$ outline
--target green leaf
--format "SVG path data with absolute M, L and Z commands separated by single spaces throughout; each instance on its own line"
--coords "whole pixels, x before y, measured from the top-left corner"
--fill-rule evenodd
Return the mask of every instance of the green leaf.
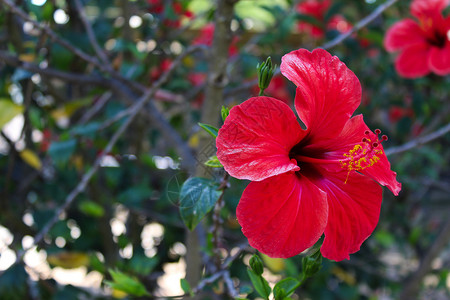
M 83 125 L 75 126 L 72 128 L 70 132 L 75 135 L 86 136 L 90 137 L 94 137 L 98 130 L 100 126 L 100 123 L 98 122 L 93 122 Z
M 108 270 L 111 275 L 113 280 L 114 281 L 104 281 L 112 288 L 121 291 L 134 296 L 141 297 L 147 295 L 151 295 L 146 289 L 144 285 L 135 278 L 132 277 L 119 271 Z
M 328 22 L 331 18 L 337 14 L 343 5 L 342 3 L 333 3 L 329 9 L 327 11 L 324 16 L 324 19 L 325 23 L 329 23 Z
M 270 293 L 271 293 L 271 289 L 266 279 L 265 279 L 261 276 L 256 275 L 251 269 L 247 269 L 248 274 L 252 283 L 259 295 L 265 299 L 269 299 Z
M 182 186 L 180 192 L 180 210 L 181 216 L 188 229 L 193 230 L 201 220 L 214 206 L 222 192 L 217 190 L 218 184 L 215 182 L 206 178 L 194 177 L 187 180 Z
M 58 164 L 62 164 L 67 162 L 70 158 L 74 152 L 77 144 L 77 141 L 74 139 L 70 139 L 65 141 L 52 142 L 49 148 L 48 152 L 51 158 Z
M 218 160 L 217 156 L 213 155 L 215 156 L 211 156 L 204 164 L 209 167 L 218 168 L 224 167 L 223 166 L 219 160 Z
M 127 206 L 128 207 L 137 208 L 141 208 L 144 202 L 145 201 L 149 199 L 152 193 L 152 190 L 146 184 L 142 184 L 140 185 L 134 186 L 127 189 L 118 196 L 118 201 Z
M 296 279 L 291 277 L 288 277 L 278 282 L 274 287 L 274 293 L 275 299 L 283 299 L 286 297 L 288 297 L 293 294 L 296 289 L 300 286 L 300 282 Z M 281 291 L 284 291 L 282 298 L 281 296 Z
M 296 14 L 295 16 L 298 21 L 303 21 L 312 25 L 319 27 L 323 27 L 323 25 L 319 20 L 312 16 L 303 14 Z
M 212 136 L 215 138 L 217 137 L 218 133 L 218 129 L 210 125 L 205 124 L 201 123 L 198 123 L 198 125 L 206 131 Z
M 150 258 L 142 254 L 136 254 L 130 259 L 129 263 L 129 267 L 133 272 L 133 273 L 141 275 L 146 276 L 152 272 L 154 268 L 158 265 L 159 261 L 158 255 Z
M 104 215 L 104 211 L 103 207 L 96 203 L 92 201 L 84 201 L 79 204 L 79 210 L 85 214 L 94 217 L 101 217 Z
M 190 295 L 191 298 L 192 296 L 193 298 L 194 294 L 192 290 L 190 285 L 186 279 L 182 278 L 181 280 L 180 278 L 180 285 L 182 289 L 185 293 Z
M 2 129 L 4 125 L 8 123 L 10 121 L 16 116 L 22 113 L 23 111 L 23 106 L 15 104 L 12 102 L 6 99 L 0 99 L 0 129 Z

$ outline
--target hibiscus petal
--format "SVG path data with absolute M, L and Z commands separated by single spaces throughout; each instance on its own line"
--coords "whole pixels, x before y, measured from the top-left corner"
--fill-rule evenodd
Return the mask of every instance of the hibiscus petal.
M 399 74 L 400 75 L 406 78 L 414 78 L 421 77 L 426 75 L 430 72 L 430 68 L 428 63 L 428 59 L 429 53 L 431 47 L 428 44 L 425 43 L 421 44 L 416 44 L 405 48 L 403 52 L 397 57 L 395 64 L 396 69 Z
M 322 49 L 315 49 L 312 53 L 304 49 L 299 49 L 283 56 L 281 66 L 281 73 L 297 85 L 295 104 L 296 109 L 301 119 L 307 127 L 309 132 L 309 143 L 313 143 L 317 140 L 323 139 L 327 139 L 338 134 L 355 110 L 359 105 L 361 101 L 361 86 L 355 74 L 342 62 L 336 56 L 332 56 L 328 52 Z
M 329 171 L 339 172 L 342 170 L 342 166 L 338 161 L 347 158 L 343 155 L 348 153 L 355 145 L 360 144 L 363 138 L 368 138 L 372 141 L 376 141 L 377 137 L 368 127 L 365 123 L 362 115 L 357 115 L 349 120 L 340 134 L 334 139 L 311 145 L 304 147 L 304 151 L 307 153 L 315 153 L 319 152 L 319 148 L 324 153 L 322 159 L 325 160 L 334 161 L 334 163 L 323 164 L 323 168 L 325 168 Z M 357 171 L 372 178 L 380 184 L 389 188 L 394 195 L 398 195 L 401 189 L 401 185 L 396 179 L 397 173 L 391 170 L 390 164 L 384 152 L 383 145 L 380 143 L 376 150 L 381 150 L 382 154 L 376 154 L 377 158 L 377 162 L 371 166 Z M 346 180 L 351 185 L 350 178 Z M 369 135 L 364 134 L 369 130 Z M 354 170 L 350 172 L 355 172 Z
M 305 134 L 296 119 L 295 115 L 289 107 L 281 101 L 268 97 L 254 97 L 231 109 L 230 113 L 221 129 L 216 140 L 217 156 L 227 172 L 232 176 L 241 179 L 248 179 L 254 181 L 259 181 L 272 176 L 299 169 L 295 161 L 290 161 L 289 152 L 294 145 L 298 143 Z
M 432 47 L 430 51 L 429 58 L 429 65 L 431 70 L 435 73 L 439 75 L 444 76 L 450 74 L 450 41 L 449 39 L 446 43 L 445 47 L 441 48 L 436 47 Z
M 414 21 L 410 19 L 406 19 L 396 23 L 391 27 L 390 27 L 386 33 L 384 41 L 384 45 L 387 51 L 391 52 L 400 49 L 419 43 L 425 43 L 426 39 L 422 30 L 418 24 Z
M 450 3 L 450 0 L 414 0 L 411 4 L 411 14 L 418 18 L 424 17 L 422 16 L 425 15 L 429 15 L 429 16 L 437 13 L 438 14 L 442 12 Z
M 354 172 L 349 175 L 347 184 L 342 183 L 346 180 L 347 175 L 345 172 L 335 173 L 330 173 L 323 169 L 319 171 L 322 175 L 312 180 L 314 184 L 327 193 L 328 209 L 328 221 L 325 231 L 325 238 L 321 250 L 322 255 L 327 258 L 332 260 L 339 261 L 345 259 L 349 259 L 349 255 L 358 251 L 362 243 L 368 238 L 375 228 L 378 222 L 380 212 L 382 197 L 382 189 L 378 184 L 365 176 Z
M 271 257 L 287 258 L 298 254 L 310 247 L 320 238 L 326 226 L 328 213 L 326 194 L 321 191 L 304 176 L 291 172 L 269 178 L 260 182 L 251 182 L 245 190 L 237 207 L 237 217 L 244 234 L 248 239 L 251 246 Z

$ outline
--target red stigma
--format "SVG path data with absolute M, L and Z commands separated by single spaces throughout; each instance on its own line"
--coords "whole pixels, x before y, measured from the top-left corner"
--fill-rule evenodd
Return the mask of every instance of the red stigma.
M 388 139 L 387 135 L 383 135 L 382 137 L 382 141 L 387 141 Z
M 367 138 L 363 137 L 365 138 L 362 138 L 362 142 L 365 143 L 368 141 Z
M 381 132 L 381 130 L 380 129 L 376 129 L 375 132 L 375 134 L 379 135 Z
M 367 129 L 365 132 L 365 135 L 369 135 L 370 133 L 369 129 L 368 131 Z
M 376 142 L 375 141 L 372 145 L 373 148 L 375 148 L 379 146 L 380 145 Z

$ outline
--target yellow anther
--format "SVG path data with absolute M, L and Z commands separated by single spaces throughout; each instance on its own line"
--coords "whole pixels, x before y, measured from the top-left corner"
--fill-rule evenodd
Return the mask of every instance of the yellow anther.
M 346 168 L 348 171 L 345 183 L 347 183 L 349 176 L 350 172 L 355 171 L 360 171 L 372 166 L 380 160 L 379 156 L 384 152 L 379 149 L 375 149 L 369 145 L 373 145 L 370 140 L 367 140 L 367 143 L 365 143 L 364 147 L 360 144 L 355 145 L 354 148 L 343 154 L 345 158 L 339 161 L 342 168 Z

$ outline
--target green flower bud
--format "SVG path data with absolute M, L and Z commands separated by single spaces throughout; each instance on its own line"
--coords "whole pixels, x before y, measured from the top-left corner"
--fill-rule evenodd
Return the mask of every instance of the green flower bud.
M 264 267 L 262 261 L 258 255 L 254 254 L 250 260 L 250 266 L 254 273 L 259 276 L 262 275 Z
M 307 256 L 302 259 L 303 273 L 305 278 L 311 277 L 315 274 L 321 269 L 322 265 L 322 256 L 319 248 L 315 253 L 310 256 Z
M 222 106 L 221 111 L 222 120 L 225 121 L 226 117 L 229 115 L 230 109 L 228 107 Z
M 257 65 L 258 77 L 258 85 L 260 89 L 260 95 L 262 95 L 263 91 L 268 87 L 273 76 L 276 68 L 276 65 L 272 65 L 272 62 L 270 57 L 268 57 L 265 62 L 262 63 Z

